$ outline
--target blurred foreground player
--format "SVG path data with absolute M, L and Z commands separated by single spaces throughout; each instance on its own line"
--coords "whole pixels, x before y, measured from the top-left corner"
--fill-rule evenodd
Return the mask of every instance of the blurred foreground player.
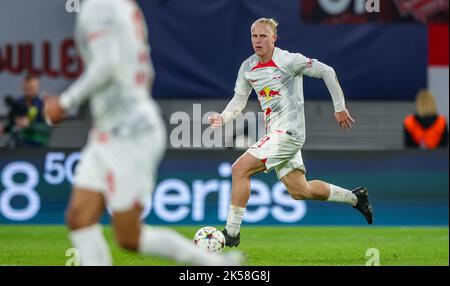
M 81 11 L 77 17 L 75 32 L 77 46 L 87 68 L 81 78 L 58 97 L 53 97 L 47 100 L 45 108 L 46 120 L 54 124 L 61 122 L 68 110 L 79 105 L 85 100 L 89 100 L 94 123 L 88 142 L 82 152 L 82 158 L 75 175 L 74 186 L 66 215 L 67 224 L 70 230 L 70 240 L 79 251 L 81 265 L 112 265 L 112 259 L 99 222 L 107 204 L 112 211 L 112 221 L 116 239 L 122 248 L 142 254 L 163 256 L 180 262 L 198 265 L 238 265 L 242 256 L 237 252 L 228 252 L 222 256 L 210 254 L 194 246 L 192 242 L 170 229 L 150 227 L 142 224 L 140 218 L 145 203 L 150 199 L 152 190 L 157 179 L 156 172 L 165 150 L 166 132 L 157 105 L 148 94 L 154 77 L 154 71 L 150 60 L 146 26 L 142 13 L 134 1 L 124 0 L 86 0 L 81 7 Z
M 277 22 L 272 19 L 262 18 L 255 21 L 251 27 L 251 39 L 255 54 L 244 61 L 240 68 L 235 87 L 235 93 L 233 98 L 222 113 L 213 115 L 209 119 L 212 127 L 219 127 L 238 116 L 245 107 L 252 89 L 254 89 L 265 115 L 266 135 L 248 149 L 232 166 L 232 194 L 226 226 L 223 232 L 225 236 L 227 246 L 237 246 L 240 242 L 240 227 L 250 195 L 250 177 L 263 171 L 267 172 L 274 169 L 293 199 L 298 200 L 319 200 L 346 203 L 351 205 L 362 213 L 369 224 L 372 224 L 373 216 L 372 206 L 369 202 L 367 189 L 359 187 L 352 191 L 319 180 L 307 181 L 305 176 L 306 170 L 302 159 L 301 148 L 305 141 L 305 130 L 304 107 L 302 80 L 303 75 L 323 79 L 331 95 L 333 101 L 336 119 L 340 127 L 348 130 L 354 121 L 345 107 L 345 100 L 335 72 L 332 68 L 314 59 L 310 59 L 298 53 L 290 53 L 275 47 L 275 43 L 277 39 Z

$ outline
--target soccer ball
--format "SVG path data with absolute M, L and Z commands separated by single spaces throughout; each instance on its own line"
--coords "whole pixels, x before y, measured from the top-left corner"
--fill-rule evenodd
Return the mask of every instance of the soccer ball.
M 223 251 L 225 244 L 225 238 L 221 231 L 213 227 L 208 226 L 200 229 L 195 233 L 193 240 L 194 244 L 198 247 L 207 251 L 211 253 L 219 254 Z

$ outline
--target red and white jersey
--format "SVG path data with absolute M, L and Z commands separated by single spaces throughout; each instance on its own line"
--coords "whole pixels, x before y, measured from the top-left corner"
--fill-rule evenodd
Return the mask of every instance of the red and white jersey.
M 234 97 L 222 114 L 224 122 L 236 117 L 242 111 L 245 106 L 252 89 L 254 89 L 258 97 L 259 102 L 264 114 L 267 134 L 277 130 L 284 131 L 288 131 L 298 138 L 300 142 L 304 142 L 305 138 L 305 129 L 303 83 L 303 75 L 320 78 L 323 78 L 333 99 L 335 111 L 342 111 L 345 107 L 344 96 L 337 80 L 336 74 L 332 68 L 316 60 L 307 58 L 301 54 L 297 53 L 290 53 L 279 48 L 275 48 L 272 58 L 268 63 L 261 64 L 256 53 L 244 61 L 240 68 L 235 87 L 235 93 Z
M 131 134 L 134 129 L 152 126 L 153 122 L 160 121 L 159 107 L 151 97 L 150 91 L 153 83 L 154 75 L 154 69 L 151 62 L 150 53 L 147 37 L 147 29 L 143 15 L 135 1 L 129 0 L 85 0 L 82 4 L 76 20 L 75 39 L 78 50 L 85 64 L 85 72 L 74 84 L 61 94 L 60 102 L 63 108 L 67 110 L 80 105 L 85 100 L 89 99 L 95 128 L 101 131 L 118 131 Z

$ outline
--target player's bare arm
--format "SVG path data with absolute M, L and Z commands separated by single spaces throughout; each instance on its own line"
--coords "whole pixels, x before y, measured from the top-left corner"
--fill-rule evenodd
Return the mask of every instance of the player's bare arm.
M 339 112 L 335 112 L 335 116 L 336 120 L 340 127 L 346 130 L 350 129 L 352 127 L 352 123 L 355 123 L 355 121 L 350 115 L 347 109 L 343 109 L 345 110 Z

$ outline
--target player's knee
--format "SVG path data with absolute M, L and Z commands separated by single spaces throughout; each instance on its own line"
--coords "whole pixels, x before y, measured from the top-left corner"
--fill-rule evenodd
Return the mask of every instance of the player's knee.
M 66 211 L 65 215 L 65 219 L 66 223 L 70 230 L 75 230 L 80 229 L 89 225 L 88 223 L 83 217 L 80 212 L 74 209 L 70 209 Z
M 137 238 L 132 237 L 128 236 L 124 237 L 120 236 L 116 238 L 120 247 L 129 251 L 137 252 L 139 244 L 139 239 Z

